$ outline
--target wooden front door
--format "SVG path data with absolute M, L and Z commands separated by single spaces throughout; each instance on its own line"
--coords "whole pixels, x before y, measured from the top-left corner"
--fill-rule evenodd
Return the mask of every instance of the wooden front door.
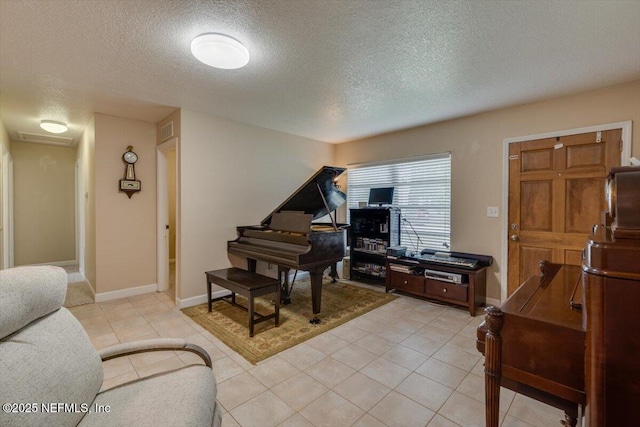
M 600 222 L 601 212 L 605 210 L 605 188 L 606 178 L 611 167 L 620 166 L 621 138 L 621 129 L 606 131 L 513 143 L 509 147 L 508 295 L 510 295 L 528 278 L 539 273 L 539 261 L 543 259 L 556 263 L 581 265 L 582 250 L 593 225 Z

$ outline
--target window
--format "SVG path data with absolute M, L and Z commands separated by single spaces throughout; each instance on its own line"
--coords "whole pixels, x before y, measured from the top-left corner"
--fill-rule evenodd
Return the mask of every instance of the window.
M 451 167 L 451 156 L 449 152 L 417 158 L 403 159 L 389 162 L 352 165 L 348 166 L 348 179 L 347 200 L 348 208 L 358 208 L 360 202 L 368 202 L 370 188 L 395 187 L 392 206 L 401 208 L 401 244 L 411 250 L 420 250 L 426 248 L 448 251 L 450 246 Z

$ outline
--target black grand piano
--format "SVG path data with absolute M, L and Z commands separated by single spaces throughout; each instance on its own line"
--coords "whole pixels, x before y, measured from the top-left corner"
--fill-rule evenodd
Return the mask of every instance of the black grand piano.
M 321 299 L 323 272 L 331 266 L 330 274 L 335 282 L 337 276 L 336 263 L 345 256 L 345 230 L 349 225 L 336 223 L 334 218 L 329 215 L 331 222 L 319 223 L 312 222 L 333 212 L 346 201 L 346 195 L 338 189 L 335 183 L 338 176 L 345 172 L 344 168 L 324 166 L 309 179 L 257 226 L 237 226 L 238 238 L 228 242 L 228 253 L 246 258 L 248 271 L 255 272 L 257 260 L 277 265 L 282 286 L 282 298 L 284 305 L 290 302 L 289 272 L 291 269 L 308 271 L 311 279 L 312 304 L 314 314 L 321 312 Z

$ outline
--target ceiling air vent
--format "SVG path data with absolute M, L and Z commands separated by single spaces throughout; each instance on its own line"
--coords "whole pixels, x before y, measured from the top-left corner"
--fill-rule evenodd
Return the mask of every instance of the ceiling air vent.
M 161 128 L 160 132 L 161 134 L 161 142 L 165 141 L 170 138 L 174 136 L 173 129 L 173 121 L 171 121 Z
M 74 141 L 72 137 L 53 136 L 31 133 L 27 132 L 17 131 L 18 139 L 20 141 L 36 143 L 48 144 L 71 147 Z

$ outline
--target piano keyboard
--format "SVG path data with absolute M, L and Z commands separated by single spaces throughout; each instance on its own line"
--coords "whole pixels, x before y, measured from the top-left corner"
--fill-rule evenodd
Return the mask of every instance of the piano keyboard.
M 473 269 L 477 267 L 478 261 L 464 258 L 460 258 L 448 256 L 447 257 L 437 256 L 433 254 L 423 254 L 420 259 L 423 261 L 428 262 L 457 267 L 468 269 Z

